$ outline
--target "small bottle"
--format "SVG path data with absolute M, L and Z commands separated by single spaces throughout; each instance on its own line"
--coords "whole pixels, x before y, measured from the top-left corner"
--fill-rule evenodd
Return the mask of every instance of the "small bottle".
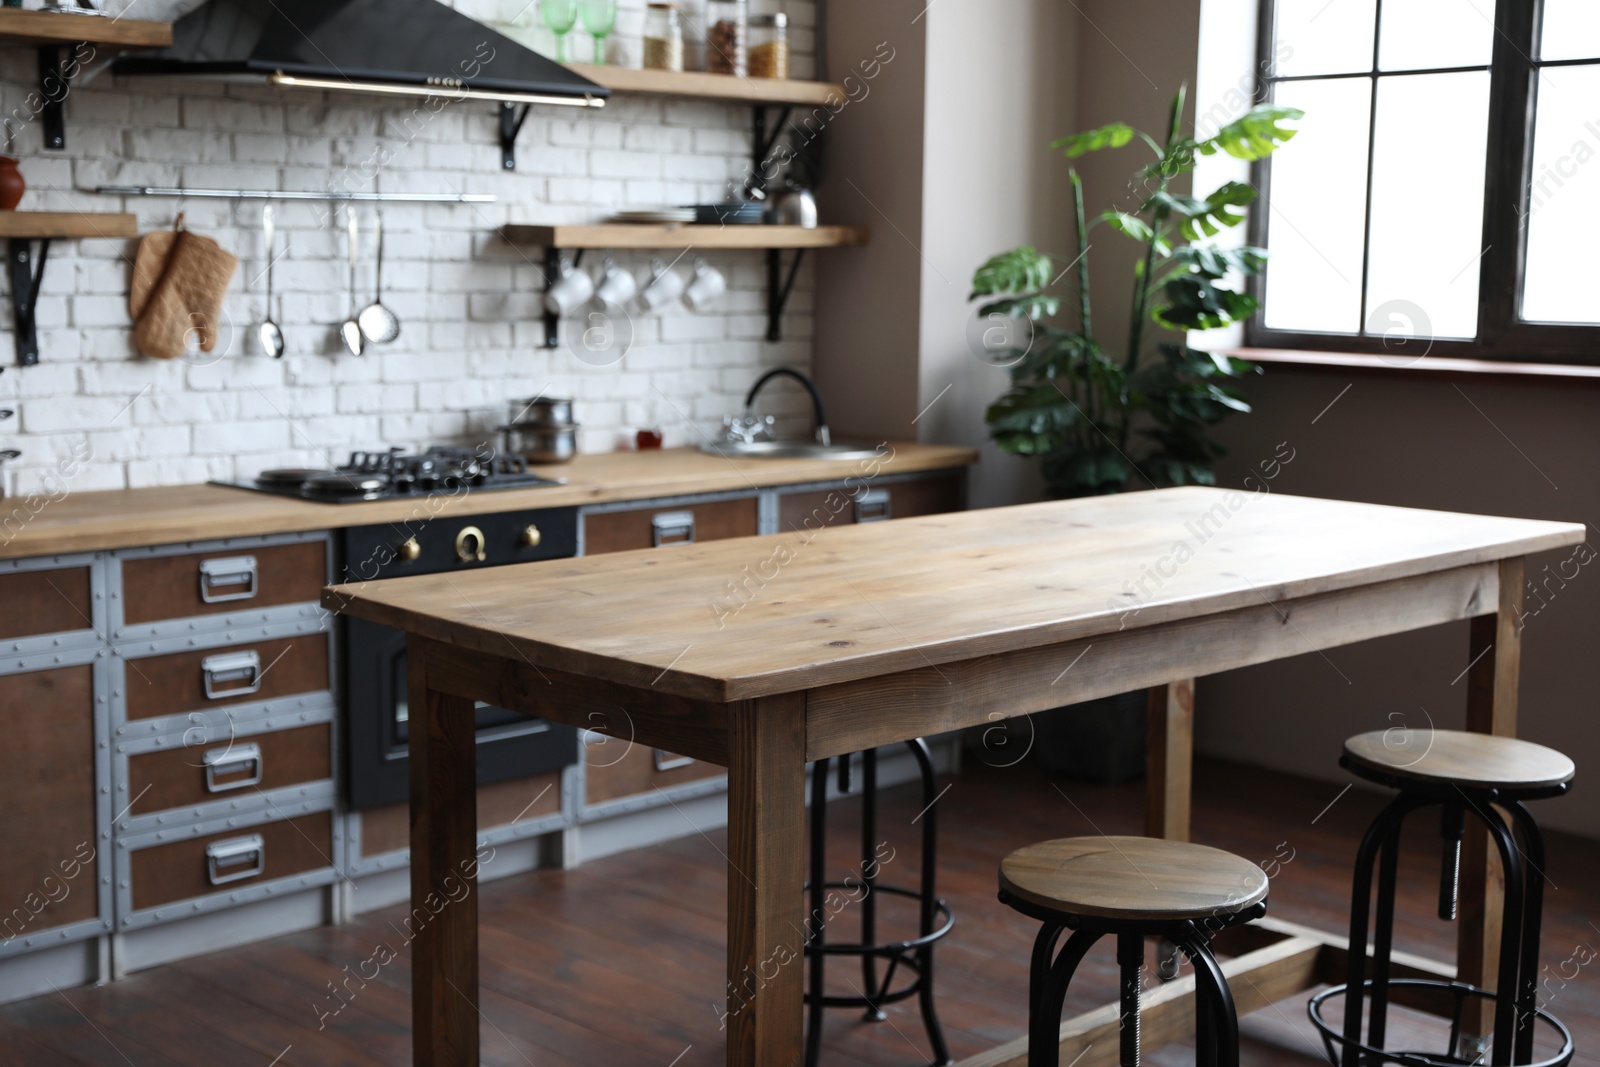
M 684 46 L 681 15 L 675 3 L 653 2 L 648 4 L 644 32 L 643 67 L 649 69 L 682 72 L 684 68 Z
M 706 68 L 708 72 L 748 78 L 749 17 L 747 0 L 710 0 L 707 5 L 707 20 L 710 24 L 706 44 Z
M 790 51 L 789 47 L 787 15 L 783 13 L 755 16 L 750 19 L 748 68 L 750 77 L 785 80 L 789 78 Z

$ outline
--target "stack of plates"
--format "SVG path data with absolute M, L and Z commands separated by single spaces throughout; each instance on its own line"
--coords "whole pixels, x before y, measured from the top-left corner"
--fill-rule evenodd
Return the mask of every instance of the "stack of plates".
M 760 224 L 765 221 L 766 205 L 759 202 L 748 202 L 737 201 L 712 204 L 693 205 L 696 223 L 709 225 Z
M 609 221 L 615 223 L 652 224 L 692 223 L 696 221 L 696 211 L 691 208 L 661 208 L 657 209 L 621 211 L 613 215 Z

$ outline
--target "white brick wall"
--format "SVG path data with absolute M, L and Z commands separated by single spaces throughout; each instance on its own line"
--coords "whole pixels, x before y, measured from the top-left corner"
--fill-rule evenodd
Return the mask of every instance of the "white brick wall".
M 764 263 L 761 252 L 714 252 L 706 258 L 728 276 L 729 292 L 714 310 L 695 314 L 680 304 L 655 315 L 633 311 L 634 345 L 622 361 L 601 367 L 541 344 L 542 251 L 508 246 L 496 233 L 505 222 L 595 222 L 618 208 L 720 200 L 748 168 L 750 109 L 708 102 L 617 96 L 599 113 L 535 107 L 522 130 L 515 173 L 501 170 L 494 104 L 455 104 L 436 114 L 356 96 L 321 96 L 171 79 L 116 79 L 104 72 L 74 87 L 66 106 L 66 152 L 44 152 L 37 121 L 23 124 L 15 148 L 30 186 L 22 209 L 135 212 L 142 232 L 167 228 L 182 209 L 189 228 L 216 239 L 242 261 L 226 296 L 218 351 L 168 363 L 145 359 L 133 349 L 126 299 L 135 241 L 57 241 L 52 247 L 38 307 L 41 365 L 12 367 L 11 316 L 0 311 L 0 403 L 19 414 L 0 426 L 0 445 L 24 452 L 4 473 L 8 493 L 32 492 L 87 440 L 91 454 L 69 481 L 78 490 L 248 477 L 265 467 L 338 462 L 351 448 L 489 440 L 509 400 L 539 393 L 574 396 L 585 451 L 611 451 L 647 422 L 661 424 L 669 446 L 696 443 L 739 407 L 748 385 L 768 366 L 811 363 L 812 259 L 801 272 L 780 344 L 765 342 Z M 401 339 L 356 358 L 343 352 L 337 329 L 349 311 L 343 218 L 320 204 L 279 202 L 275 313 L 289 350 L 282 362 L 264 357 L 253 335 L 265 309 L 260 202 L 104 197 L 91 192 L 99 184 L 494 193 L 495 205 L 386 205 L 385 301 L 403 320 Z M 547 52 L 551 42 L 529 0 L 457 0 L 454 6 L 484 21 L 520 20 L 505 31 Z M 32 51 L 0 48 L 0 107 L 24 120 L 37 75 Z M 812 77 L 814 0 L 787 0 L 798 77 Z M 611 61 L 638 64 L 644 2 L 623 0 Z M 766 404 L 798 430 L 810 413 L 796 389 L 776 385 Z M 360 208 L 365 251 L 358 275 L 359 305 L 373 299 L 372 206 Z M 613 258 L 646 282 L 650 254 L 620 253 Z M 575 31 L 567 43 L 573 57 L 589 58 L 590 39 Z M 755 0 L 755 11 L 778 10 L 780 0 Z M 603 253 L 597 250 L 582 265 L 598 273 Z

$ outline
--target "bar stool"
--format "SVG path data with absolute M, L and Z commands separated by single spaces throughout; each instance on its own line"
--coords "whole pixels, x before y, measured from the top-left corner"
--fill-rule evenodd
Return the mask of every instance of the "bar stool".
M 809 983 L 804 999 L 809 1008 L 805 1054 L 807 1067 L 817 1067 L 824 1011 L 830 1007 L 864 1008 L 866 1021 L 885 1021 L 883 1006 L 916 996 L 932 1049 L 935 1067 L 952 1063 L 935 1008 L 933 990 L 934 944 L 950 932 L 954 921 L 950 908 L 935 895 L 937 786 L 931 754 L 923 739 L 904 742 L 918 763 L 923 801 L 920 880 L 916 889 L 880 883 L 879 876 L 886 860 L 878 854 L 876 807 L 878 750 L 862 752 L 862 869 L 849 880 L 826 880 L 826 810 L 829 758 L 814 761 L 810 813 L 810 876 L 805 886 L 809 896 L 805 953 L 809 967 Z M 877 899 L 880 894 L 917 899 L 919 906 L 917 936 L 893 941 L 877 941 Z M 865 891 L 855 902 L 861 917 L 861 939 L 854 943 L 828 943 L 824 937 L 829 916 L 826 900 L 829 890 Z M 828 995 L 824 993 L 825 961 L 832 956 L 859 956 L 862 968 L 862 984 L 858 995 Z M 839 791 L 850 792 L 850 756 L 838 757 Z M 898 988 L 893 986 L 895 976 L 903 968 L 915 977 Z M 877 974 L 880 959 L 886 964 L 881 981 Z
M 1260 867 L 1223 850 L 1157 838 L 1100 836 L 1059 839 L 1031 845 L 1010 853 L 1000 864 L 1000 901 L 1043 924 L 1035 942 L 1030 969 L 1028 1067 L 1059 1067 L 1059 1026 L 1064 999 L 1071 977 L 1092 945 L 1103 936 L 1115 934 L 1120 968 L 1120 1067 L 1137 1067 L 1140 1061 L 1139 1012 L 1145 937 L 1161 937 L 1176 945 L 1193 962 L 1196 978 L 1197 1062 L 1206 1067 L 1237 1067 L 1240 1058 L 1237 1020 L 1231 992 L 1208 944 L 1218 931 L 1259 918 L 1265 913 L 1269 878 Z M 1073 931 L 1058 954 L 1055 947 L 1064 929 Z
M 1340 764 L 1355 775 L 1400 792 L 1367 829 L 1355 863 L 1349 945 L 1367 947 L 1373 866 L 1378 863 L 1378 897 L 1372 945 L 1372 978 L 1366 978 L 1367 952 L 1350 951 L 1346 983 L 1318 994 L 1309 1004 L 1310 1018 L 1322 1034 L 1331 1061 L 1348 1066 L 1392 1062 L 1415 1067 L 1483 1061 L 1459 1050 L 1464 1004 L 1473 997 L 1495 1004 L 1492 1065 L 1531 1064 L 1536 1020 L 1543 1020 L 1563 1041 L 1563 1049 L 1538 1067 L 1563 1067 L 1574 1055 L 1571 1035 L 1561 1022 L 1537 1006 L 1537 978 L 1545 857 L 1541 832 L 1522 802 L 1565 794 L 1576 771 L 1573 762 L 1560 752 L 1522 740 L 1468 732 L 1387 730 L 1360 734 L 1346 741 Z M 1460 854 L 1467 810 L 1486 827 L 1498 851 L 1505 877 L 1498 979 L 1494 992 L 1447 980 L 1389 979 L 1397 870 L 1402 820 L 1416 810 L 1439 805 L 1443 851 L 1437 915 L 1448 922 L 1456 917 Z M 1444 991 L 1453 1001 L 1448 1050 L 1444 1054 L 1385 1049 L 1388 1005 L 1392 986 Z M 1345 1000 L 1344 1024 L 1338 1032 L 1323 1019 L 1323 1005 L 1332 998 Z M 1370 992 L 1371 1004 L 1366 1039 L 1362 1039 L 1363 1000 Z M 1494 811 L 1495 806 L 1509 814 L 1509 824 Z

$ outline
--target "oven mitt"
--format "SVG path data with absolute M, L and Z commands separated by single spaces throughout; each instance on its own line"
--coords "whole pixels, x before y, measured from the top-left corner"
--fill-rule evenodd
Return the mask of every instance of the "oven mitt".
M 181 220 L 166 242 L 152 242 L 153 234 L 142 240 L 135 266 L 134 283 L 130 290 L 130 310 L 135 315 L 134 344 L 148 358 L 176 359 L 186 351 L 188 334 L 193 330 L 202 351 L 211 352 L 216 343 L 222 298 L 238 265 L 237 257 L 221 248 L 214 240 L 181 229 Z M 152 285 L 149 280 L 160 261 L 159 273 Z

